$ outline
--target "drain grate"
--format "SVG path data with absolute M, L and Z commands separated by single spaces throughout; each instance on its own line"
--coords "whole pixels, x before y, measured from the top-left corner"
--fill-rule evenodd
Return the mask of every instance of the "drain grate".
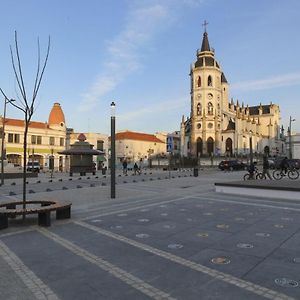
M 138 238 L 145 239 L 143 238 L 148 238 L 149 236 L 149 234 L 139 233 L 141 234 L 136 234 L 136 237 Z
M 255 247 L 251 244 L 243 243 L 238 243 L 237 246 L 238 248 L 242 248 L 247 249 L 253 248 Z
M 216 258 L 212 258 L 211 261 L 213 264 L 229 264 L 231 262 L 229 258 L 225 257 L 214 257 Z
M 275 278 L 275 283 L 280 286 L 285 287 L 293 287 L 293 288 L 298 286 L 300 284 L 296 281 L 291 279 L 285 278 L 277 278 L 276 280 Z
M 183 245 L 181 244 L 170 244 L 169 243 L 168 248 L 173 249 L 179 249 L 183 248 Z

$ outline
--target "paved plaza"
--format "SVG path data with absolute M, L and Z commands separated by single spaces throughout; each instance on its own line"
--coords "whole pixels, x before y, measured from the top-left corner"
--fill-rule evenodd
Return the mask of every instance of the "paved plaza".
M 28 179 L 28 200 L 55 200 L 72 202 L 72 219 L 63 221 L 52 219 L 52 227 L 37 227 L 37 216 L 28 216 L 25 225 L 18 219 L 10 221 L 8 229 L 0 231 L 0 299 L 173 299 L 300 299 L 300 201 L 267 199 L 256 197 L 219 194 L 214 192 L 214 183 L 241 179 L 244 172 L 225 173 L 214 169 L 199 171 L 199 177 L 193 177 L 191 170 L 167 172 L 159 171 L 146 172 L 139 176 L 117 174 L 117 199 L 110 200 L 109 176 L 74 176 L 71 181 L 65 174 L 57 174 L 51 179 L 48 174 L 40 174 L 38 178 Z M 21 180 L 9 180 L 0 188 L 1 202 L 21 199 Z M 299 185 L 299 179 L 294 185 Z

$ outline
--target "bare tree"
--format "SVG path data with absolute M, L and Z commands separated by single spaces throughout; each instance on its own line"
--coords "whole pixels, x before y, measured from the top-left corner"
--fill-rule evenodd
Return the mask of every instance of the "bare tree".
M 23 152 L 23 209 L 26 210 L 26 181 L 27 151 L 27 140 L 28 130 L 30 122 L 35 110 L 35 105 L 36 99 L 41 83 L 48 60 L 50 49 L 50 35 L 48 39 L 48 44 L 46 54 L 42 66 L 41 65 L 40 49 L 39 38 L 37 42 L 38 50 L 37 67 L 32 95 L 33 96 L 28 96 L 25 85 L 23 76 L 22 67 L 19 51 L 18 41 L 17 37 L 17 33 L 15 30 L 15 40 L 14 51 L 12 45 L 10 48 L 11 60 L 16 82 L 20 93 L 19 102 L 10 102 L 12 105 L 24 113 L 24 129 Z M 1 92 L 7 101 L 8 99 L 1 88 L 0 87 Z M 23 217 L 23 221 L 26 216 L 24 212 Z

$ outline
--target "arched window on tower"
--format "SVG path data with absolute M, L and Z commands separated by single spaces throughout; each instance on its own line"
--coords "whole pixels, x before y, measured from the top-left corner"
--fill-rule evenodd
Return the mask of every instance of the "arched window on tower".
M 200 116 L 201 114 L 202 108 L 200 103 L 198 103 L 197 106 L 197 115 Z
M 198 76 L 197 85 L 199 87 L 201 87 L 201 78 L 202 77 Z
M 210 74 L 208 77 L 208 86 L 212 86 L 213 85 L 212 82 L 212 78 Z
M 208 111 L 208 115 L 213 115 L 213 104 L 210 102 L 209 102 L 207 107 Z

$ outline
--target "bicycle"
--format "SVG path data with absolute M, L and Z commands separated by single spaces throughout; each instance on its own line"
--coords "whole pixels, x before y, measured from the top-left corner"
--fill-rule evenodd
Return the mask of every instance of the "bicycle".
M 298 171 L 295 169 L 289 169 L 288 171 L 284 172 L 283 170 L 279 169 L 273 171 L 273 178 L 276 180 L 281 180 L 283 177 L 288 176 L 289 179 L 294 180 L 298 179 L 299 177 L 299 171 Z
M 266 179 L 266 176 L 255 167 L 254 172 L 252 178 L 250 173 L 248 170 L 248 174 L 247 172 L 243 177 L 243 180 L 247 180 L 262 179 Z

